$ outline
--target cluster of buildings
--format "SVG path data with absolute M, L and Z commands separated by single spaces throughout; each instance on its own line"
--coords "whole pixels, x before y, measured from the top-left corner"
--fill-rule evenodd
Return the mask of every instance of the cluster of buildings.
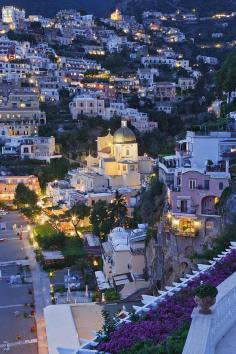
M 150 98 L 156 110 L 171 114 L 175 106 L 189 90 L 193 90 L 201 74 L 196 68 L 190 65 L 189 59 L 172 49 L 170 43 L 185 41 L 185 36 L 178 29 L 162 25 L 163 15 L 159 15 L 153 12 L 144 13 L 143 24 L 137 22 L 134 17 L 125 16 L 118 10 L 111 14 L 110 18 L 100 20 L 99 25 L 92 15 L 83 15 L 73 10 L 61 10 L 52 20 L 41 16 L 31 15 L 26 18 L 24 11 L 7 5 L 2 11 L 2 35 L 0 39 L 0 79 L 10 81 L 28 80 L 31 88 L 38 96 L 41 102 L 58 104 L 60 98 L 59 93 L 61 88 L 66 88 L 71 94 L 70 110 L 73 118 L 79 120 L 86 117 L 99 116 L 106 120 L 116 116 L 127 119 L 140 133 L 146 133 L 158 128 L 157 122 L 152 122 L 148 114 L 135 108 L 129 107 L 127 100 L 129 94 L 137 94 L 140 98 Z M 135 64 L 132 73 L 115 75 L 103 67 L 96 58 L 122 53 L 125 49 L 128 53 L 129 60 Z M 150 38 L 146 30 L 152 31 L 154 36 L 165 38 L 165 44 L 157 50 L 155 55 L 149 53 Z M 166 67 L 177 72 L 182 69 L 182 76 L 164 81 L 161 78 Z M 24 36 L 20 40 L 10 39 L 6 36 L 7 29 L 13 28 L 19 39 L 22 34 L 27 33 L 34 37 L 33 41 Z M 210 65 L 216 65 L 211 58 L 199 56 L 195 60 L 202 60 Z M 71 48 L 65 55 L 61 55 L 61 48 Z
M 76 96 L 70 104 L 70 109 L 73 119 L 82 120 L 84 116 L 89 117 L 96 117 L 98 116 L 106 120 L 110 120 L 111 118 L 118 117 L 125 119 L 131 123 L 136 129 L 142 133 L 146 133 L 158 128 L 158 123 L 149 120 L 147 113 L 141 112 L 137 109 L 128 107 L 122 102 L 112 102 L 107 108 L 105 105 L 105 100 L 97 96 L 89 94 Z
M 60 97 L 59 93 L 62 88 L 66 88 L 71 95 L 70 111 L 73 119 L 80 120 L 89 117 L 99 116 L 107 120 L 115 116 L 128 120 L 139 133 L 146 133 L 158 128 L 158 123 L 152 121 L 147 113 L 129 106 L 128 96 L 135 94 L 141 99 L 146 98 L 150 99 L 156 110 L 168 114 L 172 113 L 176 105 L 189 91 L 194 89 L 202 73 L 197 68 L 199 60 L 211 66 L 217 65 L 217 58 L 197 55 L 195 65 L 190 65 L 190 60 L 170 46 L 173 43 L 186 41 L 185 35 L 176 27 L 167 26 L 165 22 L 172 18 L 179 21 L 196 22 L 198 18 L 195 13 L 189 14 L 180 13 L 171 15 L 150 11 L 143 13 L 143 20 L 140 24 L 134 17 L 124 15 L 118 10 L 114 11 L 109 18 L 96 21 L 93 15 L 82 15 L 74 10 L 62 10 L 53 18 L 46 18 L 36 15 L 25 16 L 25 11 L 12 6 L 5 6 L 2 10 L 2 20 L 0 24 L 0 81 L 14 82 L 15 85 L 20 80 L 27 81 L 26 85 L 28 93 L 30 89 L 37 95 L 40 102 L 58 104 Z M 111 56 L 126 51 L 129 59 L 134 65 L 131 73 L 112 74 L 109 70 L 105 69 L 97 58 Z M 150 52 L 150 30 L 153 38 L 164 40 L 164 44 L 156 49 L 156 53 Z M 174 72 L 173 79 L 164 80 L 166 67 Z M 14 29 L 15 37 L 8 36 L 7 31 Z M 181 76 L 177 74 L 181 68 Z
M 126 201 L 128 216 L 132 217 L 134 209 L 140 198 L 140 190 L 145 184 L 153 170 L 154 161 L 146 156 L 138 156 L 138 146 L 134 133 L 127 126 L 127 121 L 122 121 L 121 126 L 113 135 L 109 132 L 105 137 L 98 137 L 97 142 L 97 158 L 90 155 L 86 157 L 86 167 L 70 170 L 66 179 L 48 183 L 46 193 L 52 205 L 62 209 L 67 209 L 78 203 L 84 203 L 91 207 L 98 201 L 105 201 L 110 204 L 114 199 L 116 191 L 120 193 Z M 136 230 L 126 230 L 121 227 L 113 229 L 109 235 L 107 241 L 101 244 L 103 264 L 103 271 L 99 271 L 95 272 L 96 277 L 99 290 L 103 291 L 107 289 L 114 288 L 119 291 L 121 297 L 125 298 L 133 294 L 141 288 L 146 288 L 150 285 L 145 276 L 145 241 L 147 230 L 147 225 L 141 224 Z M 85 226 L 87 220 L 82 220 L 79 226 Z
M 139 198 L 139 193 L 141 186 L 145 184 L 153 169 L 154 160 L 147 156 L 138 156 L 138 146 L 135 135 L 132 130 L 127 127 L 127 121 L 123 120 L 122 125 L 113 135 L 109 132 L 105 137 L 98 137 L 97 142 L 97 158 L 90 155 L 86 156 L 85 167 L 69 171 L 67 180 L 59 181 L 55 181 L 48 184 L 47 193 L 51 199 L 54 206 L 60 204 L 70 208 L 76 203 L 80 201 L 86 202 L 88 205 L 92 205 L 99 200 L 105 200 L 111 202 L 117 189 L 126 199 L 130 215 Z
M 169 218 L 171 226 L 179 235 L 190 237 L 194 237 L 201 233 L 205 236 L 219 233 L 219 210 L 217 206 L 220 198 L 224 190 L 229 186 L 230 180 L 230 170 L 236 145 L 236 135 L 232 132 L 215 132 L 205 133 L 188 131 L 185 139 L 176 142 L 176 146 L 175 155 L 167 156 L 160 159 L 159 164 L 159 171 L 160 177 L 166 184 L 169 188 L 169 197 L 170 209 L 167 216 Z
M 2 147 L 1 152 L 2 157 L 25 159 L 31 159 L 40 160 L 49 163 L 51 159 L 61 157 L 57 152 L 57 149 L 54 137 L 42 137 L 38 135 L 39 127 L 46 124 L 46 117 L 45 112 L 41 111 L 40 107 L 38 94 L 28 87 L 26 81 L 20 79 L 16 84 L 9 82 L 3 82 L 0 85 L 0 139 Z
M 204 64 L 212 71 L 218 64 L 218 59 L 201 51 L 193 58 L 188 56 L 186 50 L 180 53 L 175 44 L 181 44 L 180 48 L 193 39 L 182 31 L 185 25 L 203 21 L 195 12 L 185 13 L 178 11 L 174 14 L 151 11 L 143 12 L 141 24 L 132 16 L 123 15 L 119 9 L 115 10 L 109 18 L 95 19 L 93 15 L 84 15 L 74 10 L 61 10 L 53 19 L 35 15 L 26 16 L 25 11 L 12 6 L 3 6 L 0 25 L 0 157 L 4 159 L 38 160 L 45 164 L 61 156 L 54 136 L 40 136 L 40 128 L 46 124 L 46 115 L 42 108 L 48 105 L 59 109 L 63 92 L 69 95 L 67 117 L 70 113 L 71 123 L 78 126 L 88 119 L 99 117 L 107 121 L 119 116 L 122 126 L 112 134 L 108 131 L 107 136 L 98 136 L 96 157 L 89 154 L 77 169 L 70 169 L 65 179 L 48 182 L 46 190 L 48 205 L 62 214 L 80 202 L 92 207 L 99 199 L 111 204 L 117 190 L 125 199 L 129 217 L 133 216 L 134 208 L 139 204 L 141 188 L 146 187 L 154 166 L 154 160 L 146 155 L 140 157 L 135 132 L 148 133 L 158 128 L 158 123 L 151 119 L 148 112 L 150 107 L 155 111 L 172 114 L 177 104 L 190 95 L 190 91 L 194 90 L 202 74 L 199 68 Z M 147 224 L 141 224 L 135 229 L 113 228 L 104 243 L 96 240 L 103 263 L 103 268 L 95 273 L 98 287 L 101 292 L 114 288 L 123 300 L 143 289 L 147 289 L 153 282 L 166 283 L 184 274 L 192 268 L 190 256 L 211 244 L 212 239 L 220 233 L 221 225 L 219 202 L 222 194 L 229 185 L 236 156 L 236 134 L 225 131 L 199 132 L 188 131 L 185 138 L 176 142 L 175 154 L 168 156 L 160 157 L 158 161 L 159 178 L 164 182 L 168 190 L 163 214 L 157 228 L 158 237 L 147 241 Z M 83 309 L 59 306 L 45 309 L 50 354 L 57 353 L 57 347 L 53 317 L 62 319 L 69 326 L 67 338 L 60 334 L 64 347 L 76 348 L 81 345 L 74 327 L 75 312 L 80 311 L 79 316 L 89 329 L 97 313 L 97 331 L 101 328 L 101 314 L 94 304 L 92 320 L 88 324 L 88 317 L 82 315 Z M 23 183 L 40 195 L 40 186 L 37 176 L 0 176 L 0 200 L 13 201 L 17 184 Z M 210 109 L 219 117 L 221 102 L 217 101 Z M 113 71 L 112 62 L 124 59 L 125 64 L 118 69 Z M 212 39 L 219 40 L 224 37 L 223 33 L 213 31 Z M 91 340 L 91 334 L 83 328 L 85 340 Z M 236 97 L 234 90 L 228 96 L 228 104 Z M 88 218 L 80 222 L 80 227 L 88 225 Z M 230 118 L 236 119 L 236 112 L 230 112 Z M 130 98 L 137 99 L 136 106 Z

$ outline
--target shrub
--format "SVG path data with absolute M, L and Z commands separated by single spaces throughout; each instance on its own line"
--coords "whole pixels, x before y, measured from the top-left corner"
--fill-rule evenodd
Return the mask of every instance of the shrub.
M 110 289 L 106 290 L 104 294 L 105 296 L 105 300 L 108 301 L 113 301 L 120 300 L 120 297 L 119 293 L 118 293 L 113 289 Z
M 199 298 L 212 297 L 214 297 L 213 298 L 217 296 L 218 292 L 217 288 L 211 285 L 207 284 L 201 284 L 196 290 L 196 294 Z

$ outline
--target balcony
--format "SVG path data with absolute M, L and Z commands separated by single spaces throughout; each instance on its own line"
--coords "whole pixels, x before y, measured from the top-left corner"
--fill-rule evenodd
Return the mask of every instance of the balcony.
M 218 210 L 217 210 L 214 208 L 203 208 L 202 211 L 202 215 L 217 216 L 219 216 L 219 214 Z
M 207 165 L 206 168 L 206 172 L 225 172 L 226 170 L 226 168 L 225 163 L 221 163 L 223 164 L 209 165 Z
M 195 207 L 186 208 L 186 209 L 184 208 L 179 207 L 175 208 L 178 209 L 174 212 L 173 213 L 173 214 L 177 214 L 190 215 L 195 215 L 196 213 L 197 208 Z

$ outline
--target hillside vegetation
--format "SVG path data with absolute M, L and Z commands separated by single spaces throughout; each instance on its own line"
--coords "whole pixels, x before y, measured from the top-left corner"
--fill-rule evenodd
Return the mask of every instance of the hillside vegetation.
M 134 15 L 140 15 L 144 11 L 152 10 L 156 10 L 164 12 L 174 12 L 179 8 L 181 11 L 188 12 L 195 8 L 200 15 L 205 16 L 213 14 L 220 11 L 224 12 L 236 11 L 236 0 L 229 0 L 225 1 L 217 0 L 200 0 L 116 0 L 116 3 L 119 8 L 123 9 L 126 13 Z

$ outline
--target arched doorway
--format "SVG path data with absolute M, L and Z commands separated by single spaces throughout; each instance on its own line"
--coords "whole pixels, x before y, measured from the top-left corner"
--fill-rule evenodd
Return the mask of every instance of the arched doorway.
M 219 201 L 219 198 L 215 196 L 208 196 L 204 198 L 203 197 L 201 204 L 201 208 L 202 214 L 207 215 L 217 215 L 217 210 L 216 206 Z

